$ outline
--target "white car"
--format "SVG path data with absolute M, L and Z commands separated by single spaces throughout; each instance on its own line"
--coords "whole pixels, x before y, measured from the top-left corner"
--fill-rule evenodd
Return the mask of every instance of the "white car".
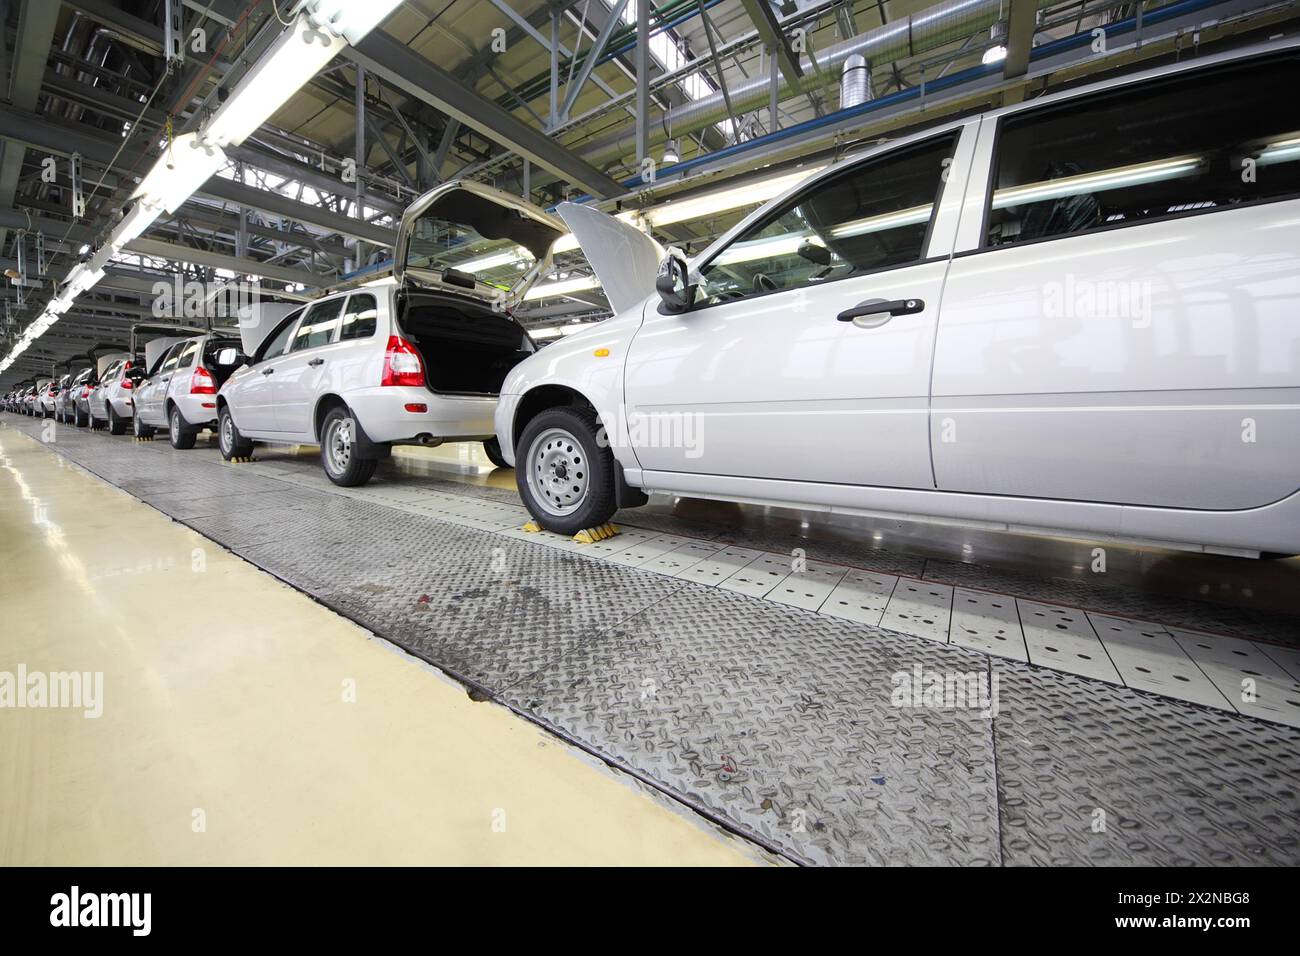
M 647 236 L 583 206 L 559 206 L 610 295 L 617 317 L 555 343 L 516 368 L 503 385 L 495 427 L 529 510 L 544 526 L 564 534 L 601 523 L 648 491 L 823 510 L 1044 530 L 1250 555 L 1300 550 L 1300 97 L 1259 97 L 1258 90 L 1300 89 L 1300 44 L 1287 40 L 1063 91 L 920 132 L 840 161 L 752 213 L 689 264 L 673 254 L 663 260 L 655 295 L 646 284 L 659 253 Z
M 134 402 L 135 388 L 144 377 L 140 362 L 124 355 L 111 357 L 101 376 L 99 386 L 90 393 L 89 401 L 92 424 L 104 422 L 112 435 L 123 435 L 134 416 Z
M 347 487 L 365 483 L 394 444 L 436 445 L 446 441 L 481 441 L 498 464 L 503 460 L 494 438 L 493 417 L 501 384 L 508 372 L 536 347 L 508 310 L 551 263 L 552 246 L 567 231 L 563 222 L 527 202 L 475 182 L 449 182 L 419 197 L 405 212 L 396 237 L 394 277 L 323 297 L 274 324 L 265 334 L 245 334 L 246 362 L 218 393 L 220 446 L 226 459 L 251 455 L 253 442 L 320 445 L 323 468 L 331 481 Z
M 159 359 L 148 358 L 149 376 L 134 387 L 133 434 L 138 438 L 151 438 L 156 429 L 166 429 L 171 445 L 178 449 L 193 448 L 198 433 L 205 428 L 215 429 L 217 425 L 217 391 L 234 369 L 232 364 L 220 362 L 220 356 L 238 344 L 239 340 L 231 334 L 211 332 L 182 339 L 156 339 L 146 343 L 146 355 L 156 349 L 166 348 Z

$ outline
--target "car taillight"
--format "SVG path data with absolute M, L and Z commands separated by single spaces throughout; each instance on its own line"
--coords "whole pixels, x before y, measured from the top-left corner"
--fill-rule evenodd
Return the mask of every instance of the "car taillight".
M 124 389 L 131 389 L 133 385 L 132 381 L 128 378 L 123 378 L 121 382 L 121 387 Z
M 389 336 L 384 362 L 381 386 L 425 386 L 425 375 L 420 355 L 410 343 L 398 336 Z
M 190 394 L 216 394 L 215 380 L 210 372 L 205 368 L 200 366 L 195 369 L 192 375 L 190 387 Z
M 81 397 L 85 398 L 89 396 L 92 390 L 91 386 L 83 386 L 81 394 Z

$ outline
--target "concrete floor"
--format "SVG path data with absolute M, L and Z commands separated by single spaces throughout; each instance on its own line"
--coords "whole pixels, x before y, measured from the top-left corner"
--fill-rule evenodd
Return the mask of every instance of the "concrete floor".
M 497 705 L 471 702 L 464 688 L 130 496 L 92 477 L 14 429 L 0 427 L 0 670 L 103 672 L 102 716 L 92 719 L 69 709 L 0 709 L 0 865 L 203 864 L 748 864 L 764 859 L 756 850 Z

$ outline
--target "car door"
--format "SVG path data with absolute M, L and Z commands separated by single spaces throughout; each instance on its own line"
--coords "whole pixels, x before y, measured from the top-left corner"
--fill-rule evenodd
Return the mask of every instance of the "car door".
M 178 357 L 184 346 L 184 342 L 178 342 L 169 348 L 159 364 L 156 371 L 148 380 L 137 399 L 138 404 L 137 413 L 146 424 L 161 426 L 164 422 L 163 406 L 167 389 L 175 370 Z
M 647 470 L 828 483 L 916 488 L 933 488 L 927 429 L 930 364 L 938 307 L 961 198 L 962 158 L 973 149 L 972 133 L 960 124 L 871 154 L 814 180 L 743 228 L 695 270 L 697 306 L 681 314 L 663 314 L 652 300 L 627 357 L 625 383 L 629 435 L 639 462 Z
M 275 415 L 278 432 L 310 442 L 314 439 L 313 415 L 319 384 L 327 363 L 338 358 L 336 342 L 346 295 L 340 295 L 311 304 L 290 341 L 284 356 L 277 361 L 273 384 Z
M 304 312 L 298 310 L 283 318 L 258 345 L 249 365 L 236 371 L 222 391 L 230 404 L 235 423 L 246 437 L 279 437 L 280 433 L 275 410 L 275 373 Z
M 1291 52 L 1150 78 L 986 117 L 942 308 L 934 371 L 932 431 L 937 485 L 949 491 L 1194 509 L 1244 509 L 1277 501 L 1300 484 L 1300 198 L 1300 99 L 1259 97 L 1252 90 L 1300 88 L 1300 59 Z

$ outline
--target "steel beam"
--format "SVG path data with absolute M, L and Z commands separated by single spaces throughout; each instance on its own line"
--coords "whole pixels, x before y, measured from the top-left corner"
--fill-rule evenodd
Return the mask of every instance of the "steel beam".
M 760 38 L 776 59 L 782 74 L 794 90 L 801 89 L 804 76 L 798 56 L 792 51 L 788 39 L 781 29 L 775 14 L 768 0 L 741 0 L 742 4 L 754 25 Z
M 331 277 L 303 270 L 284 267 L 182 245 L 139 237 L 126 245 L 126 251 L 181 262 L 188 262 L 213 268 L 227 269 L 239 274 L 253 275 L 288 283 L 298 283 L 311 287 L 327 285 Z
M 35 109 L 60 10 L 59 4 L 45 0 L 22 0 L 9 77 L 0 77 L 0 88 L 8 78 L 7 96 L 12 106 L 21 111 L 31 111 Z M 25 149 L 16 143 L 0 144 L 0 207 L 11 207 L 18 185 Z M 0 249 L 5 248 L 6 231 L 0 228 Z M 0 89 L 0 95 L 6 95 L 6 90 Z
M 1032 43 L 1037 17 L 1037 3 L 1033 0 L 1010 0 L 1007 29 L 1007 52 L 1003 67 L 1004 78 L 1011 79 L 1027 74 L 1032 48 Z
M 545 135 L 462 83 L 454 76 L 417 54 L 402 43 L 382 31 L 372 31 L 358 46 L 345 48 L 341 55 L 383 79 L 388 85 L 443 112 L 484 136 L 503 145 L 599 198 L 610 198 L 625 191 L 620 184 Z
M 570 80 L 564 103 L 560 110 L 559 123 L 567 122 L 573 106 L 604 51 L 613 32 L 621 23 L 621 16 L 629 0 L 615 0 L 604 24 L 591 47 L 587 52 L 582 65 L 576 76 Z M 552 115 L 552 124 L 557 121 Z

